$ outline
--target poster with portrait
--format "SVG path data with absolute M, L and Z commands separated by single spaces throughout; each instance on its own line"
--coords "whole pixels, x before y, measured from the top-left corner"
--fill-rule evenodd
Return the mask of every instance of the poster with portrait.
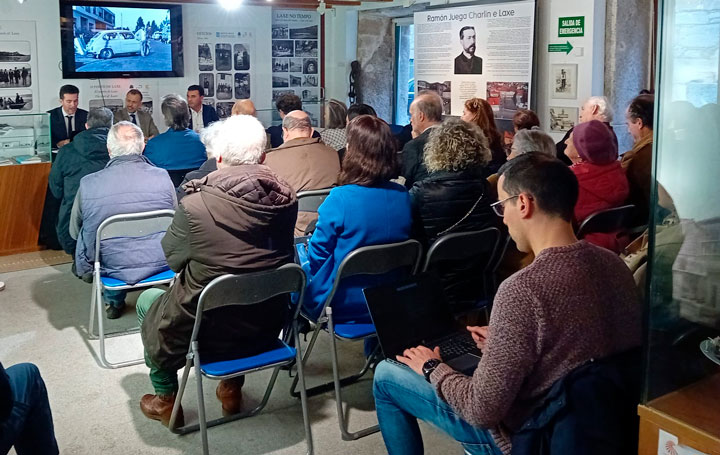
M 494 3 L 419 12 L 414 14 L 415 35 L 414 50 L 414 67 L 417 92 L 424 89 L 436 91 L 443 99 L 445 114 L 458 116 L 462 114 L 464 102 L 473 97 L 487 98 L 493 109 L 501 129 L 505 129 L 517 109 L 528 107 L 532 79 L 535 13 L 535 1 L 518 1 L 516 2 Z
M 35 21 L 0 21 L 0 114 L 12 114 L 20 112 L 37 112 L 37 103 L 34 99 L 38 92 L 36 26 Z
M 237 100 L 250 98 L 254 91 L 252 86 L 255 56 L 254 54 L 255 38 L 254 30 L 239 29 L 223 27 L 224 28 L 207 28 L 197 29 L 190 35 L 196 42 L 191 44 L 190 49 L 197 49 L 197 66 L 194 72 L 199 85 L 203 88 L 203 104 L 215 107 L 220 118 L 225 118 L 231 115 L 232 106 Z
M 320 23 L 319 16 L 316 11 L 279 9 L 273 10 L 272 25 L 272 100 L 274 104 L 278 97 L 289 92 L 300 97 L 303 103 L 303 108 L 310 116 L 314 126 L 319 126 L 320 110 L 320 71 L 319 64 L 321 60 L 320 49 Z M 272 124 L 280 124 L 279 116 L 273 116 Z

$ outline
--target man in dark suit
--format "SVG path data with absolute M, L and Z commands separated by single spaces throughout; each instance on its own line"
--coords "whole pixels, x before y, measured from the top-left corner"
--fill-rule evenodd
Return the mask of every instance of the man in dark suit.
M 53 149 L 57 149 L 69 143 L 76 134 L 85 130 L 88 112 L 78 108 L 79 90 L 75 85 L 63 85 L 60 89 L 59 95 L 61 106 L 48 111 L 51 116 L 50 120 L 51 124 L 51 144 Z
M 158 129 L 154 122 L 152 115 L 142 109 L 142 103 L 143 95 L 138 89 L 132 88 L 127 92 L 125 100 L 125 108 L 119 110 L 115 112 L 113 123 L 117 123 L 121 121 L 128 121 L 140 127 L 143 133 L 146 142 L 153 137 L 159 134 Z
M 190 129 L 191 129 L 198 133 L 205 127 L 212 123 L 219 120 L 216 110 L 211 106 L 203 104 L 204 94 L 203 88 L 199 85 L 195 84 L 188 87 L 187 94 L 187 103 L 189 107 L 190 115 Z
M 460 41 L 463 48 L 463 52 L 459 56 L 455 58 L 454 65 L 454 74 L 482 74 L 482 58 L 478 57 L 474 55 L 476 48 L 476 35 L 474 27 L 470 26 L 465 26 L 460 29 Z
M 442 121 L 443 107 L 443 100 L 436 92 L 428 91 L 421 91 L 409 108 L 411 117 L 412 133 L 415 138 L 404 145 L 402 152 L 402 175 L 405 179 L 405 185 L 409 190 L 416 181 L 420 181 L 427 177 L 428 172 L 423 162 L 424 148 L 429 138 L 430 130 Z

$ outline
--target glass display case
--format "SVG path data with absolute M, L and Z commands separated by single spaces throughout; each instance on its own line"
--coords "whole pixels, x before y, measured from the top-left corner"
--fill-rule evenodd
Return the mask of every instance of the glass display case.
M 50 115 L 46 113 L 25 113 L 21 114 L 6 114 L 0 115 L 0 165 L 10 165 L 49 161 L 51 150 L 50 127 Z
M 643 399 L 640 408 L 640 454 L 720 454 L 720 177 L 720 108 L 718 104 L 718 70 L 720 66 L 720 0 L 668 0 L 660 2 L 658 73 L 655 104 L 653 182 L 647 270 L 645 375 Z

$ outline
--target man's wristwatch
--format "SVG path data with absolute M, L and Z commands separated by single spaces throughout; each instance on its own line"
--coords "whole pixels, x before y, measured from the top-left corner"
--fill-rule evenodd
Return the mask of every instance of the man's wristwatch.
M 430 376 L 437 366 L 442 363 L 441 359 L 433 358 L 426 361 L 423 365 L 422 370 L 425 378 L 427 382 L 430 382 Z

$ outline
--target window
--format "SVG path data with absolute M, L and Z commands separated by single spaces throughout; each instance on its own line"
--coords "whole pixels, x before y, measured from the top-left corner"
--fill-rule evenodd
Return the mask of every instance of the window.
M 410 123 L 409 107 L 414 99 L 415 91 L 414 68 L 414 27 L 411 17 L 396 20 L 395 33 L 396 45 L 395 68 L 395 93 L 393 123 L 400 125 L 406 125 Z

